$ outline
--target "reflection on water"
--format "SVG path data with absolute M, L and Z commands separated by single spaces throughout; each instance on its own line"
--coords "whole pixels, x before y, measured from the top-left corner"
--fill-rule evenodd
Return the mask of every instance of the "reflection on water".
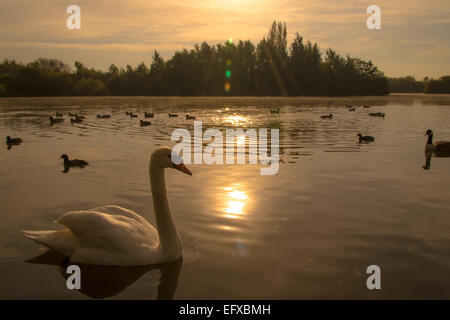
M 432 157 L 441 158 L 450 158 L 450 154 L 446 153 L 436 154 L 431 151 L 427 150 L 425 152 L 425 165 L 421 167 L 425 170 L 427 170 L 431 169 L 431 161 Z
M 178 279 L 182 266 L 182 257 L 174 262 L 164 264 L 148 266 L 133 266 L 129 267 L 109 266 L 95 266 L 91 265 L 77 264 L 80 268 L 81 272 L 81 289 L 77 291 L 89 297 L 97 299 L 101 299 L 113 297 L 141 278 L 146 273 L 153 270 L 160 270 L 160 281 L 157 291 L 157 300 L 169 300 L 173 299 L 178 283 Z M 46 252 L 28 260 L 26 262 L 35 264 L 56 265 L 62 277 L 66 280 L 71 275 L 66 272 L 67 268 L 70 264 L 66 258 L 51 250 L 47 250 Z
M 245 192 L 239 190 L 239 183 L 235 186 L 231 187 L 224 187 L 225 194 L 224 199 L 226 199 L 226 206 L 224 209 L 226 219 L 227 218 L 235 219 L 236 218 L 241 218 L 245 213 L 244 209 L 248 201 L 248 198 Z
M 226 129 L 275 128 L 280 130 L 280 167 L 277 176 L 261 176 L 258 165 L 188 165 L 194 176 L 189 177 L 167 169 L 166 180 L 175 223 L 183 241 L 183 273 L 179 264 L 135 268 L 110 268 L 83 266 L 84 281 L 83 292 L 87 297 L 127 299 L 158 298 L 193 299 L 292 299 L 329 298 L 333 299 L 450 298 L 450 199 L 450 158 L 424 156 L 425 139 L 423 133 L 430 127 L 441 140 L 449 140 L 450 95 L 392 95 L 385 97 L 324 98 L 171 98 L 131 97 L 0 99 L 0 130 L 4 136 L 21 137 L 24 142 L 19 146 L 0 150 L 0 203 L 0 298 L 48 298 L 77 299 L 80 295 L 67 289 L 60 274 L 42 263 L 31 264 L 22 262 L 38 253 L 36 246 L 20 236 L 21 229 L 43 230 L 56 228 L 52 222 L 65 212 L 92 208 L 108 204 L 116 204 L 137 212 L 154 224 L 153 208 L 148 178 L 148 156 L 160 145 L 174 146 L 169 137 L 176 128 L 193 130 L 193 120 L 185 120 L 184 113 L 203 121 L 203 129 L 216 128 L 225 133 Z M 382 272 L 382 291 L 374 292 L 366 289 L 366 267 L 373 264 L 380 265 Z M 74 168 L 61 175 L 61 156 L 64 152 L 89 162 L 89 169 Z M 56 112 L 63 113 L 67 121 L 51 126 L 47 118 Z M 155 113 L 150 127 L 140 127 L 139 121 L 145 112 Z M 83 123 L 69 124 L 68 112 L 85 116 Z M 375 137 L 375 142 L 359 144 L 357 132 Z M 361 105 L 371 105 L 370 112 L 384 112 L 385 119 L 371 117 Z M 244 136 L 235 138 L 239 145 L 249 144 Z M 344 104 L 356 105 L 356 112 L 348 112 Z M 97 114 L 111 114 L 111 119 L 96 119 Z M 126 110 L 140 116 L 133 119 L 125 115 Z M 181 115 L 176 118 L 168 118 L 168 111 Z M 334 119 L 322 119 L 321 115 L 331 113 Z M 246 155 L 253 151 L 246 147 Z
M 425 161 L 425 166 L 424 164 L 423 169 L 428 170 L 431 168 L 431 161 L 432 153 L 430 152 L 426 152 Z

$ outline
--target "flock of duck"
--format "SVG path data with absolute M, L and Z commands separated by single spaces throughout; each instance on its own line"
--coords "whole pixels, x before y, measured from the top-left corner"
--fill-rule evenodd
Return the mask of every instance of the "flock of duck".
M 108 205 L 86 210 L 69 211 L 55 221 L 64 228 L 56 230 L 30 231 L 23 231 L 24 236 L 63 255 L 71 262 L 94 265 L 121 266 L 151 265 L 164 263 L 178 260 L 181 256 L 182 250 L 182 242 L 176 228 L 168 200 L 165 179 L 165 169 L 175 169 L 188 175 L 192 175 L 191 171 L 184 165 L 182 159 L 172 155 L 172 149 L 165 147 L 161 147 L 152 153 L 149 164 L 149 173 L 156 227 L 152 225 L 144 218 L 131 210 L 114 205 Z M 429 129 L 425 134 L 428 138 L 425 148 L 427 152 L 440 153 L 450 152 L 450 142 L 444 141 L 433 143 L 433 132 Z M 87 166 L 88 162 L 78 159 L 70 160 L 67 155 L 63 154 L 64 165 L 68 167 L 74 166 L 81 167 Z M 22 139 L 7 136 L 7 144 L 22 144 Z M 374 141 L 374 137 L 358 135 L 360 141 Z M 125 114 L 133 118 L 138 117 L 130 111 Z M 154 114 L 146 114 L 145 118 L 153 118 Z M 106 115 L 97 115 L 102 119 L 107 119 Z M 75 115 L 73 120 L 77 121 L 80 116 Z M 169 114 L 169 117 L 176 117 L 176 114 Z M 280 113 L 278 108 L 274 113 Z M 331 119 L 332 115 L 326 117 Z
M 372 136 L 364 136 L 360 133 L 357 134 L 360 143 L 363 142 L 372 142 L 376 139 Z M 368 114 L 370 115 L 368 116 L 376 117 L 385 118 L 385 113 L 381 112 L 373 112 Z M 356 107 L 346 104 L 346 107 L 350 113 L 356 111 Z M 321 119 L 333 119 L 333 114 L 329 114 L 327 115 L 321 115 Z M 367 109 L 371 107 L 368 105 L 363 105 L 362 108 Z
M 450 156 L 450 142 L 446 141 L 439 141 L 433 144 L 433 133 L 430 128 L 425 134 L 428 138 L 425 148 L 427 152 L 432 152 L 438 155 Z M 64 167 L 66 168 L 75 166 L 78 167 L 84 167 L 89 164 L 85 161 L 76 159 L 70 161 L 67 155 L 63 154 L 60 158 L 64 159 Z M 71 124 L 78 123 L 82 123 L 86 118 L 84 116 L 69 112 L 68 114 Z M 54 116 L 50 116 L 49 119 L 51 125 L 65 121 L 62 113 L 56 112 Z M 13 145 L 18 145 L 23 142 L 21 138 L 12 138 L 7 135 L 6 142 L 9 150 Z M 359 132 L 357 135 L 359 142 L 374 142 L 375 140 L 374 136 L 363 135 Z M 385 118 L 385 113 L 381 112 L 372 112 L 367 115 L 373 117 Z M 112 115 L 104 114 L 97 114 L 96 119 L 110 119 Z M 149 126 L 153 123 L 149 121 L 141 120 L 139 121 L 141 127 Z M 144 112 L 144 119 L 154 118 L 155 113 Z M 131 118 L 138 118 L 138 115 L 132 112 L 126 111 L 125 115 Z M 356 107 L 346 104 L 345 106 L 349 112 L 355 111 Z M 328 114 L 326 115 L 321 115 L 321 119 L 333 119 L 333 114 Z M 186 120 L 196 120 L 196 117 L 186 114 L 185 117 Z M 270 110 L 271 114 L 280 114 L 280 107 L 274 110 Z M 169 112 L 167 117 L 172 118 L 178 117 L 178 114 Z M 368 104 L 360 106 L 365 109 L 371 108 Z
M 63 118 L 63 114 L 56 112 L 54 116 L 49 116 L 50 123 L 51 125 L 63 122 L 66 120 Z M 68 115 L 69 115 L 71 124 L 76 123 L 81 123 L 85 120 L 85 116 L 77 115 L 79 114 L 74 114 L 69 112 Z M 96 117 L 98 119 L 110 119 L 112 115 L 104 114 L 97 114 Z M 131 118 L 138 118 L 138 115 L 132 112 L 126 111 L 125 115 Z M 140 126 L 148 126 L 152 123 L 149 121 L 140 120 Z M 154 118 L 154 113 L 144 112 L 144 118 Z M 186 114 L 185 117 L 186 120 L 195 120 L 197 119 L 193 116 L 188 115 L 190 114 Z M 169 118 L 178 117 L 178 114 L 174 113 L 168 113 Z

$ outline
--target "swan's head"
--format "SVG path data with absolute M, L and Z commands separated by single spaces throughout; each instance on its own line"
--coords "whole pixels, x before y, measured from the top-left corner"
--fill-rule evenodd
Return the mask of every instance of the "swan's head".
M 362 137 L 362 134 L 360 133 L 357 134 L 358 137 Z
M 62 154 L 60 157 L 60 158 L 65 160 L 66 162 L 68 160 L 68 156 L 66 154 Z
M 192 176 L 191 171 L 185 166 L 181 157 L 175 153 L 172 154 L 172 149 L 167 147 L 162 147 L 153 152 L 151 158 L 151 162 L 157 165 L 162 168 L 173 168 L 178 170 L 184 173 Z
M 432 136 L 433 135 L 433 131 L 430 129 L 428 129 L 425 134 L 427 136 Z

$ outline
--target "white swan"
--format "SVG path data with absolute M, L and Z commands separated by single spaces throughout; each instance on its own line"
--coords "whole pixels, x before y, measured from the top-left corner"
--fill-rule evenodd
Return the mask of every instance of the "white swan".
M 182 244 L 174 223 L 167 196 L 164 171 L 165 168 L 175 168 L 187 174 L 193 175 L 182 162 L 180 158 L 172 158 L 172 149 L 163 146 L 151 154 L 149 172 L 154 211 L 156 223 L 156 229 L 145 219 L 133 211 L 114 205 L 104 206 L 85 211 L 75 211 L 67 212 L 54 222 L 67 227 L 61 230 L 33 231 L 22 231 L 25 236 L 70 258 L 70 262 L 98 265 L 115 265 L 119 266 L 142 265 L 149 265 L 177 260 L 181 256 Z

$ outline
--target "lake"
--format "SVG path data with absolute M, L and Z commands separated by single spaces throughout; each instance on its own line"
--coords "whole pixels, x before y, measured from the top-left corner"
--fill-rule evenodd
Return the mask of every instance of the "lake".
M 433 129 L 435 140 L 450 140 L 450 95 L 398 95 L 380 97 L 306 98 L 221 98 L 91 97 L 69 98 L 0 98 L 0 129 L 2 136 L 21 137 L 24 143 L 8 149 L 5 141 L 0 150 L 0 299 L 82 299 L 91 298 L 138 299 L 450 299 L 450 158 L 424 157 L 425 130 Z M 170 139 L 172 132 L 178 128 L 193 130 L 193 121 L 184 119 L 186 112 L 202 121 L 204 128 L 275 128 L 280 130 L 280 166 L 277 175 L 260 175 L 260 165 L 188 165 L 194 176 L 188 176 L 174 170 L 166 170 L 166 182 L 176 225 L 183 241 L 183 259 L 164 265 L 141 267 L 108 267 L 82 266 L 82 290 L 67 290 L 62 258 L 21 236 L 21 230 L 58 229 L 53 221 L 67 211 L 89 209 L 108 204 L 116 204 L 135 211 L 154 224 L 154 220 L 148 173 L 149 155 L 161 145 L 174 146 Z M 368 290 L 366 269 L 370 264 L 381 267 L 381 290 Z M 63 172 L 62 153 L 89 161 L 89 166 Z M 156 113 L 151 126 L 139 127 L 144 111 Z M 57 112 L 63 113 L 66 121 L 51 126 L 48 117 Z M 68 112 L 85 115 L 84 123 L 70 124 Z M 358 143 L 358 132 L 376 137 L 374 143 Z M 368 112 L 385 112 L 386 118 L 370 117 Z M 140 115 L 135 119 L 125 116 L 127 110 Z M 110 114 L 111 119 L 97 119 L 96 114 Z M 348 111 L 345 104 L 355 105 L 355 112 Z M 167 112 L 179 113 L 178 118 L 169 118 Z M 320 119 L 322 115 L 331 113 L 333 119 Z M 269 112 L 279 107 L 279 115 Z

